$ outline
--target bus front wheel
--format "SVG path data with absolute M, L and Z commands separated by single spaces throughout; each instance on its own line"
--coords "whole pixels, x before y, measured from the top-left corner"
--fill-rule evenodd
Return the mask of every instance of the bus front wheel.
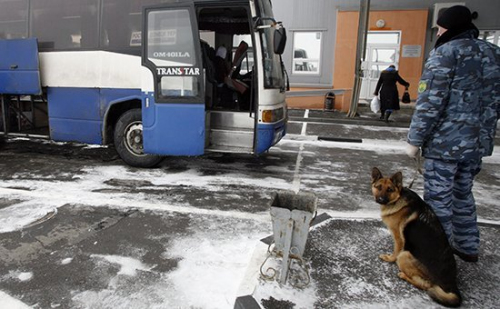
M 142 115 L 140 109 L 131 109 L 120 116 L 116 124 L 114 132 L 114 142 L 115 148 L 120 157 L 129 165 L 136 167 L 150 168 L 156 166 L 162 161 L 163 157 L 157 155 L 145 154 L 143 150 L 143 134 Z

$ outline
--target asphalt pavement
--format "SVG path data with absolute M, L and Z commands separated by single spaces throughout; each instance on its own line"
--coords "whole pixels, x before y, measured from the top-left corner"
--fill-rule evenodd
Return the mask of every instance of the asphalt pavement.
M 362 105 L 358 117 L 350 118 L 337 111 L 318 111 L 290 110 L 287 137 L 262 157 L 213 154 L 195 158 L 167 158 L 158 169 L 144 170 L 127 167 L 110 148 L 89 147 L 85 145 L 9 139 L 0 154 L 0 309 L 19 300 L 15 308 L 242 308 L 291 309 L 362 308 L 440 308 L 426 294 L 398 278 L 396 265 L 382 262 L 377 255 L 393 250 L 391 236 L 380 220 L 377 206 L 370 194 L 370 167 L 377 166 L 385 173 L 403 171 L 405 185 L 415 176 L 414 189 L 422 195 L 422 178 L 415 175 L 415 163 L 404 155 L 404 144 L 412 110 L 406 106 L 386 124 Z M 500 155 L 497 147 L 494 157 L 487 159 L 474 187 L 482 240 L 479 263 L 465 263 L 457 258 L 459 287 L 464 300 L 462 308 L 498 308 L 500 291 L 500 210 L 497 203 L 500 198 Z M 270 207 L 277 192 L 313 193 L 317 198 L 317 215 L 308 231 L 302 264 L 294 259 L 288 280 L 283 284 L 279 282 L 282 259 L 268 254 L 269 244 L 273 241 Z
M 244 284 L 242 295 L 236 300 L 235 309 L 252 308 L 377 308 L 445 308 L 433 302 L 424 292 L 414 288 L 397 276 L 398 270 L 396 265 L 383 262 L 378 258 L 378 254 L 392 252 L 392 238 L 379 219 L 352 213 L 346 216 L 339 214 L 330 216 L 323 212 L 321 220 L 312 223 L 309 232 L 308 245 L 303 257 L 307 260 L 316 300 L 313 304 L 302 301 L 300 293 L 290 292 L 294 285 L 293 274 L 303 281 L 300 271 L 289 273 L 289 278 L 283 285 L 279 272 L 283 267 L 283 257 L 270 253 L 273 248 L 268 246 L 268 239 L 261 240 L 262 244 L 257 247 L 255 256 L 247 275 L 248 281 L 253 280 L 254 285 Z M 298 140 L 308 140 L 304 137 L 303 122 L 307 121 L 307 131 L 309 138 L 340 143 L 362 143 L 374 140 L 381 144 L 385 140 L 396 140 L 405 141 L 406 133 L 413 111 L 412 106 L 405 106 L 391 117 L 389 122 L 380 120 L 379 115 L 371 113 L 367 106 L 361 106 L 357 117 L 349 118 L 343 113 L 336 111 L 311 111 L 293 110 L 289 112 L 293 137 Z M 463 299 L 462 308 L 498 308 L 500 304 L 500 251 L 497 247 L 500 233 L 500 212 L 491 213 L 489 208 L 481 210 L 482 205 L 478 201 L 479 222 L 481 237 L 480 259 L 478 263 L 468 263 L 456 258 L 458 270 L 458 280 Z M 478 178 L 486 183 L 497 184 L 487 189 L 497 190 L 498 180 L 498 165 L 484 165 L 483 172 Z M 278 272 L 271 282 L 261 279 L 269 274 L 266 256 L 275 261 L 271 273 Z M 422 195 L 421 177 L 415 175 L 419 187 L 418 192 Z M 328 124 L 344 125 L 344 130 L 339 130 L 339 126 L 333 126 L 334 130 L 328 130 Z M 294 269 L 294 264 L 301 264 L 294 261 L 289 268 Z M 495 145 L 500 146 L 498 134 Z M 360 126 L 369 127 L 368 132 Z M 386 167 L 388 162 L 380 163 Z M 257 261 L 266 261 L 261 265 Z M 407 186 L 409 180 L 405 179 Z

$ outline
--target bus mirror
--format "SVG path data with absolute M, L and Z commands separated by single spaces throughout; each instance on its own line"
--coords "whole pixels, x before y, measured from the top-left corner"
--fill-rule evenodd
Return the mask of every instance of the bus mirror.
M 282 22 L 276 22 L 273 18 L 269 17 L 257 17 L 254 21 L 254 29 L 257 31 L 264 29 L 274 28 L 274 36 L 273 40 L 274 48 L 274 53 L 278 55 L 283 54 L 286 43 L 286 30 L 282 26 Z M 265 20 L 271 21 L 273 23 L 264 25 L 263 22 Z
M 286 32 L 285 28 L 281 27 L 274 30 L 274 53 L 278 55 L 284 54 L 283 53 L 285 48 L 286 42 Z

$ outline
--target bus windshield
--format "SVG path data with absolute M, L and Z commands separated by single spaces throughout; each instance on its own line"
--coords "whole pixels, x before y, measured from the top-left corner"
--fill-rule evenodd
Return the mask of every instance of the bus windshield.
M 273 36 L 274 28 L 272 27 L 262 29 L 260 33 L 262 45 L 264 77 L 264 84 L 265 88 L 284 88 L 285 85 L 282 65 L 280 56 L 274 53 Z M 273 21 L 272 5 L 270 0 L 262 0 L 258 2 L 258 6 L 263 25 L 271 25 Z M 272 19 L 265 19 L 267 17 Z

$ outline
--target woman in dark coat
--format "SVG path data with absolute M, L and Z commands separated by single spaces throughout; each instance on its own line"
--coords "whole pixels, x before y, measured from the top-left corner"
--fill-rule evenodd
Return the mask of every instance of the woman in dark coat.
M 386 70 L 382 71 L 376 87 L 374 95 L 380 95 L 381 115 L 380 119 L 383 119 L 387 122 L 393 110 L 400 110 L 399 99 L 399 94 L 397 89 L 396 82 L 398 82 L 403 85 L 407 88 L 409 87 L 409 83 L 399 76 L 398 71 L 396 70 L 394 65 L 390 65 Z

